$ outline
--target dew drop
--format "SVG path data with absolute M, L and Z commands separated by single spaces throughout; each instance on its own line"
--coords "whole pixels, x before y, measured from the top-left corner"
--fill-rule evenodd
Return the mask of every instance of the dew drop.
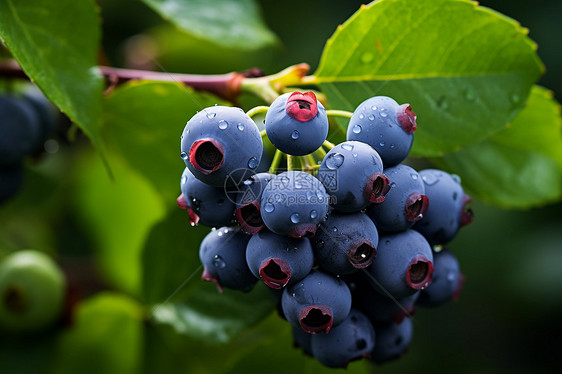
M 290 219 L 292 223 L 296 224 L 300 222 L 300 214 L 298 213 L 293 213 L 292 215 L 291 213 Z
M 459 176 L 456 174 L 451 174 L 451 176 L 453 180 L 454 181 L 459 184 L 461 184 L 461 180 L 460 176 Z
M 284 176 L 283 175 L 280 179 L 281 183 L 284 184 L 288 184 L 290 180 L 289 179 L 288 177 Z
M 372 114 L 368 116 L 368 119 L 372 121 L 375 119 L 374 114 L 373 116 Z
M 212 261 L 213 266 L 218 269 L 223 269 L 226 267 L 226 263 L 222 257 L 218 255 L 215 255 Z
M 224 130 L 228 127 L 228 122 L 224 120 L 220 120 L 218 123 L 218 125 L 219 129 Z
M 274 205 L 268 202 L 264 206 L 264 211 L 268 213 L 272 213 L 275 209 Z
M 372 53 L 366 52 L 368 53 L 364 53 L 361 57 L 361 61 L 362 63 L 367 64 L 373 61 L 374 57 Z
M 362 129 L 360 125 L 356 124 L 357 125 L 354 125 L 352 129 L 353 133 L 357 134 L 361 133 Z
M 291 137 L 294 140 L 296 140 L 300 137 L 300 133 L 296 130 L 292 132 Z
M 310 217 L 311 219 L 315 219 L 317 216 L 318 215 L 316 210 L 311 210 L 310 213 Z
M 385 142 L 383 141 L 382 140 L 379 144 L 379 146 L 384 147 L 385 146 Z
M 326 160 L 326 165 L 329 169 L 334 170 L 338 168 L 342 165 L 344 161 L 344 157 L 342 154 L 338 153 L 331 153 Z
M 412 173 L 411 176 L 411 177 L 413 180 L 417 180 L 418 178 L 418 174 L 416 174 Z
M 183 175 L 185 176 L 182 176 L 181 180 L 181 184 L 185 184 L 187 181 L 187 176 Z
M 438 180 L 439 179 L 435 176 L 431 174 L 427 174 L 422 176 L 422 179 L 426 185 L 431 186 L 435 184 Z
M 358 157 L 358 154 L 357 153 L 353 153 L 353 157 Z
M 256 157 L 251 157 L 248 162 L 248 167 L 251 169 L 256 169 L 259 163 Z
M 352 144 L 346 143 L 342 143 L 341 146 L 344 149 L 350 151 L 352 151 L 354 147 Z
M 376 106 L 372 106 L 371 109 L 371 110 L 376 111 L 377 109 L 377 107 Z
M 387 117 L 388 115 L 388 113 L 385 108 L 381 108 L 380 111 L 380 116 L 383 117 Z
M 317 242 L 316 241 L 315 246 L 318 250 L 319 249 L 323 248 L 325 243 L 323 242 L 325 241 L 321 240 Z
M 188 157 L 187 153 L 185 152 L 181 152 L 180 157 L 184 160 L 186 160 Z
M 360 114 L 359 117 L 359 119 L 364 119 L 364 115 L 362 114 Z
M 337 232 L 338 231 L 337 227 L 333 226 L 332 229 L 333 232 Z
M 206 115 L 208 119 L 212 119 L 215 118 L 216 114 L 217 113 L 212 112 L 208 112 L 210 113 L 206 113 L 208 114 Z
M 395 147 L 395 144 L 391 144 L 390 147 L 392 149 L 396 148 Z
M 250 185 L 254 183 L 254 180 L 250 178 L 250 179 L 245 180 L 243 183 L 245 185 Z
M 239 131 L 243 131 L 245 127 L 244 124 L 240 123 L 238 123 L 237 127 Z
M 392 182 L 390 185 L 391 188 L 395 188 L 397 186 L 395 182 Z

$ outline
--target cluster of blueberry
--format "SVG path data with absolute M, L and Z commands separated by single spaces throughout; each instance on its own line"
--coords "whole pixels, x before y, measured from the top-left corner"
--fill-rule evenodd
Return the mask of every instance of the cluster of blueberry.
M 54 108 L 43 95 L 38 92 L 28 92 L 21 96 L 9 95 L 0 96 L 0 200 L 0 204 L 14 195 L 22 185 L 24 173 L 23 161 L 27 156 L 39 153 L 43 150 L 44 144 L 55 128 L 56 120 L 54 113 Z
M 272 289 L 278 297 L 281 314 L 292 326 L 296 345 L 328 367 L 344 367 L 353 360 L 368 356 L 377 363 L 400 356 L 411 340 L 412 332 L 411 316 L 414 305 L 434 306 L 456 297 L 463 279 L 455 256 L 441 247 L 454 237 L 459 228 L 472 220 L 468 196 L 464 194 L 458 178 L 443 171 L 434 169 L 418 171 L 401 163 L 411 150 L 417 117 L 408 104 L 400 105 L 390 97 L 376 96 L 361 103 L 350 117 L 346 142 L 336 145 L 326 141 L 329 127 L 328 115 L 343 115 L 327 111 L 312 92 L 294 92 L 279 96 L 266 111 L 264 131 L 260 132 L 253 120 L 239 108 L 216 106 L 200 111 L 187 122 L 181 138 L 181 156 L 187 164 L 181 178 L 181 193 L 177 204 L 188 211 L 191 223 L 215 227 L 200 244 L 200 258 L 204 267 L 202 278 L 216 283 L 217 287 L 249 291 L 259 279 Z M 267 136 L 277 150 L 269 171 L 256 173 L 263 153 L 262 136 Z M 278 164 L 284 156 L 287 160 L 287 170 L 279 172 Z M 298 161 L 301 170 L 293 170 Z

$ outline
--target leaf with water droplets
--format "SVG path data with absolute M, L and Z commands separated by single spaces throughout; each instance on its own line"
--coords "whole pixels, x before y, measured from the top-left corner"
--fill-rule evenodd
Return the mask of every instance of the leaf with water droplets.
M 502 130 L 523 106 L 532 85 L 543 71 L 543 66 L 536 54 L 536 46 L 526 35 L 526 30 L 509 18 L 467 0 L 380 0 L 363 7 L 336 31 L 326 44 L 319 66 L 311 81 L 319 85 L 333 108 L 352 111 L 363 101 L 372 96 L 383 95 L 392 97 L 400 103 L 410 103 L 418 117 L 412 156 L 435 156 L 477 143 Z M 345 130 L 347 123 L 337 119 L 339 125 Z

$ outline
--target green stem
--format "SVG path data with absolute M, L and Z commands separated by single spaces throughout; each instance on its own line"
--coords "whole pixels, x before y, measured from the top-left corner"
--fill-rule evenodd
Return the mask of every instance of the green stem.
M 319 159 L 319 160 L 323 160 L 326 155 L 326 151 L 321 147 L 320 147 L 313 153 L 315 157 Z
M 258 114 L 267 112 L 269 108 L 269 106 L 258 106 L 249 110 L 246 114 L 250 117 L 252 117 Z
M 316 160 L 312 154 L 309 154 L 305 156 L 307 160 L 307 163 L 310 164 L 311 167 L 315 165 L 316 165 Z
M 277 148 L 269 170 L 268 172 L 271 174 L 275 174 L 280 163 L 283 153 L 278 149 Z
M 265 128 L 264 130 L 261 130 L 260 133 L 260 137 L 263 138 L 267 136 Z
M 328 117 L 336 117 L 351 118 L 353 114 L 352 112 L 340 110 L 326 110 L 326 113 Z
M 286 155 L 287 161 L 287 171 L 292 171 L 293 169 L 293 157 L 290 155 Z
M 327 140 L 325 142 L 324 140 L 323 146 L 330 150 L 334 148 L 335 146 L 336 145 L 332 143 Z

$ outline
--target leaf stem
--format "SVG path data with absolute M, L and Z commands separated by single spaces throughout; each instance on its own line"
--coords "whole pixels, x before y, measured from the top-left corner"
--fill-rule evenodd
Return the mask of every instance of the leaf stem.
M 334 148 L 335 146 L 336 145 L 332 143 L 327 140 L 325 140 L 323 144 L 323 146 L 330 150 Z
M 286 154 L 287 162 L 287 171 L 292 171 L 293 169 L 293 157 L 294 156 Z
M 260 133 L 260 137 L 263 138 L 267 136 L 266 130 L 264 129 L 265 130 L 261 130 Z
M 341 110 L 326 110 L 326 113 L 328 117 L 336 117 L 351 118 L 353 114 L 352 112 Z
M 280 163 L 283 153 L 278 149 L 276 149 L 271 165 L 268 171 L 271 174 L 275 174 Z
M 258 114 L 267 112 L 269 108 L 269 106 L 257 106 L 247 111 L 246 114 L 250 117 L 252 117 Z

